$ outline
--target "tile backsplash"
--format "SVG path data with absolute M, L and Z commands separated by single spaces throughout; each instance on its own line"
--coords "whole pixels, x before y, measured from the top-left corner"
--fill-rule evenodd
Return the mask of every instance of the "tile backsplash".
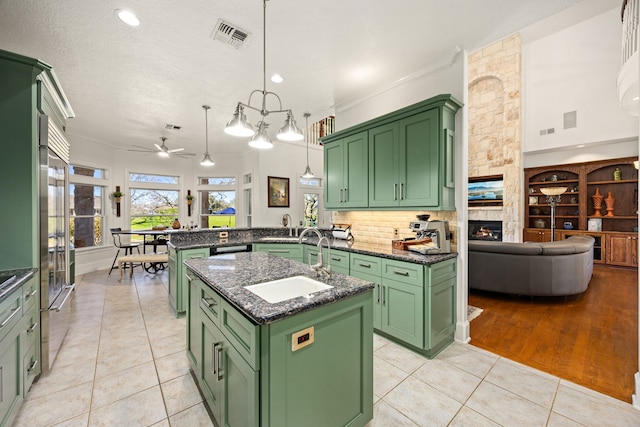
M 333 224 L 351 224 L 351 228 L 354 239 L 358 242 L 378 244 L 386 244 L 391 245 L 391 240 L 415 237 L 415 233 L 410 230 L 409 225 L 411 221 L 415 221 L 418 214 L 430 214 L 432 219 L 449 220 L 449 227 L 452 234 L 452 242 L 451 240 L 452 251 L 455 251 L 457 246 L 457 215 L 455 211 L 438 211 L 434 212 L 424 211 L 337 211 L 333 213 Z M 396 228 L 398 231 L 398 236 L 393 235 Z

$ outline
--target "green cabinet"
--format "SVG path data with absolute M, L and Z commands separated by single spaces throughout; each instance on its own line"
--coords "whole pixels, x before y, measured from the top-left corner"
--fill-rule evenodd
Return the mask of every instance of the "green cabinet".
M 455 114 L 462 104 L 449 95 L 440 95 L 322 138 L 325 149 L 325 207 L 329 209 L 360 209 L 367 208 L 386 209 L 427 208 L 431 210 L 455 210 L 455 175 L 454 171 L 455 157 Z M 355 204 L 344 203 L 344 150 L 340 151 L 341 146 L 351 138 L 365 139 L 368 147 L 365 153 L 366 164 L 360 176 L 367 178 L 369 184 L 357 187 L 366 190 L 366 200 L 360 200 Z M 348 197 L 355 197 L 352 190 Z
M 263 252 L 278 256 L 300 262 L 303 262 L 303 245 L 299 244 L 291 244 L 269 243 L 259 243 L 253 245 L 253 252 Z
M 369 184 L 369 207 L 395 207 L 438 206 L 440 200 L 438 194 L 438 178 L 439 164 L 438 157 L 440 146 L 438 135 L 438 109 L 433 109 L 401 120 L 374 128 L 369 131 L 369 163 L 370 167 Z
M 373 349 L 372 309 L 370 293 L 366 292 L 265 325 L 255 325 L 190 271 L 187 271 L 188 293 L 187 351 L 191 368 L 207 404 L 217 424 L 223 426 L 316 426 L 337 425 L 364 426 L 373 416 Z M 295 332 L 303 332 L 313 327 L 314 342 L 297 350 L 293 348 Z
M 39 336 L 40 332 L 39 323 L 39 313 L 37 301 L 38 295 L 38 286 L 37 275 L 35 275 L 4 298 L 0 305 L 0 426 L 7 426 L 11 425 L 35 377 L 40 373 L 39 354 Z
M 187 281 L 185 278 L 186 268 L 183 263 L 186 259 L 201 258 L 208 257 L 210 252 L 210 248 L 197 248 L 193 249 L 177 250 L 173 247 L 169 247 L 168 266 L 168 296 L 170 308 L 177 317 L 185 316 L 187 306 Z
M 325 208 L 330 209 L 359 208 L 367 207 L 368 165 L 368 143 L 367 132 L 365 131 L 325 144 L 324 151 L 325 160 L 324 167 L 325 185 L 324 183 Z

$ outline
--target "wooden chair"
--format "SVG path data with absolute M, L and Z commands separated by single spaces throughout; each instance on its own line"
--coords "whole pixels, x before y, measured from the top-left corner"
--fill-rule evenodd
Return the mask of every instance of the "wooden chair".
M 114 245 L 118 250 L 115 256 L 110 270 L 108 276 L 116 268 L 116 264 L 121 250 L 124 249 L 124 255 L 133 255 L 133 249 L 135 248 L 140 255 L 139 243 L 133 243 L 127 240 L 121 239 L 121 228 L 111 228 L 110 231 L 112 235 Z M 133 263 L 131 267 L 133 269 Z

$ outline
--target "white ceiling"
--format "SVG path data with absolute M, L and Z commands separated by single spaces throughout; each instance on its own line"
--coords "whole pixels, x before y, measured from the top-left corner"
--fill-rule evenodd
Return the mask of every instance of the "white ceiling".
M 248 149 L 246 140 L 226 136 L 222 131 L 238 101 L 247 102 L 251 90 L 262 89 L 262 2 L 258 0 L 192 0 L 186 1 L 164 0 L 0 0 L 0 48 L 40 59 L 53 66 L 76 114 L 66 129 L 72 145 L 86 139 L 126 149 L 134 145 L 151 147 L 166 135 L 169 148 L 183 147 L 200 155 L 204 152 L 204 103 L 212 106 L 209 116 L 209 146 L 213 155 L 232 155 Z M 430 65 L 452 61 L 457 46 L 470 52 L 522 28 L 572 6 L 581 7 L 581 20 L 620 5 L 622 0 L 404 0 L 397 2 L 377 0 L 272 0 L 267 2 L 267 75 L 278 72 L 286 79 L 279 86 L 267 80 L 267 89 L 278 93 L 285 108 L 292 108 L 299 125 L 304 125 L 303 112 L 311 112 L 311 122 L 334 112 L 334 105 L 354 100 Z M 252 32 L 248 42 L 238 50 L 209 38 L 219 17 Z M 128 27 L 116 18 L 114 9 L 131 9 L 142 20 L 139 28 Z M 268 117 L 273 132 L 283 124 L 284 116 L 278 114 Z M 165 130 L 165 123 L 182 126 L 181 130 Z M 257 122 L 258 113 L 248 112 L 249 121 Z M 254 98 L 252 105 L 259 105 L 260 98 Z

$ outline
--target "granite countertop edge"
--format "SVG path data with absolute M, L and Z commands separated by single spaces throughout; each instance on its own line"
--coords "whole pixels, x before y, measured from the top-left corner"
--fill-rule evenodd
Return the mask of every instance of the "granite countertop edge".
M 458 253 L 424 255 L 415 252 L 393 249 L 379 245 L 368 245 L 350 244 L 343 240 L 329 239 L 332 249 L 395 260 L 404 261 L 418 264 L 431 265 L 457 257 Z M 297 244 L 297 241 L 292 241 L 290 238 L 284 237 L 280 239 L 261 240 L 261 238 L 255 239 L 231 239 L 227 242 L 222 244 L 209 242 L 190 243 L 178 245 L 168 242 L 169 246 L 176 250 L 182 250 L 223 247 L 256 244 Z M 317 246 L 317 239 L 314 235 L 301 243 L 305 245 Z
M 12 282 L 5 286 L 0 289 L 0 302 L 3 300 L 15 290 L 21 286 L 34 276 L 38 270 L 35 268 L 22 268 L 18 269 L 1 270 L 0 273 L 5 274 L 16 275 L 16 278 Z
M 184 261 L 189 270 L 254 323 L 260 325 L 266 325 L 275 321 L 350 297 L 373 289 L 375 283 L 338 273 L 332 273 L 330 278 L 317 277 L 309 267 L 301 263 L 265 253 L 257 252 L 243 252 L 245 253 L 224 254 L 208 258 L 196 258 Z M 304 276 L 332 286 L 333 288 L 315 293 L 310 297 L 299 297 L 272 304 L 245 289 L 248 286 L 294 276 Z

